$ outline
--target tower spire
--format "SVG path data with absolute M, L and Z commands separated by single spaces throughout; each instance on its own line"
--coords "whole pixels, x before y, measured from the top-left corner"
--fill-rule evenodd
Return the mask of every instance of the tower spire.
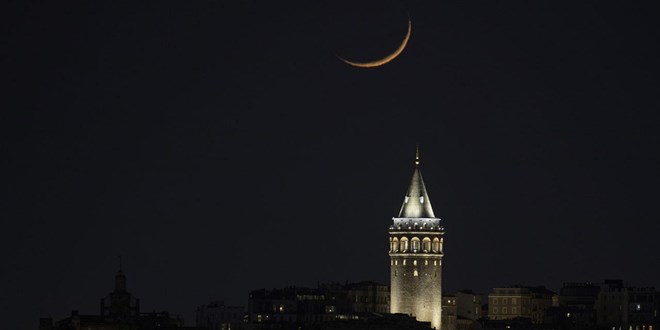
M 416 148 L 415 163 L 415 167 L 411 181 L 402 206 L 398 216 L 400 218 L 435 218 L 434 214 L 422 176 L 419 166 L 420 161 L 419 154 L 419 147 L 417 144 Z

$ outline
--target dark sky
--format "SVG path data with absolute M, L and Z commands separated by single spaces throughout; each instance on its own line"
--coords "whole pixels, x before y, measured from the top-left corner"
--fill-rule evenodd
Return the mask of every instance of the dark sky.
M 0 112 L 1 191 L 0 314 L 7 329 L 35 329 L 40 317 L 64 318 L 74 309 L 90 314 L 98 313 L 99 299 L 111 291 L 118 255 L 122 254 L 130 291 L 141 298 L 143 311 L 168 310 L 194 323 L 194 308 L 215 299 L 246 306 L 249 290 L 290 285 L 315 286 L 318 281 L 373 280 L 389 283 L 387 229 L 401 205 L 412 172 L 415 144 L 420 144 L 424 177 L 436 215 L 443 218 L 446 234 L 443 282 L 445 292 L 469 287 L 486 294 L 491 287 L 514 284 L 545 285 L 555 290 L 565 281 L 597 281 L 619 277 L 631 285 L 660 286 L 658 257 L 660 162 L 659 37 L 658 9 L 640 3 L 592 1 L 437 1 L 289 2 L 275 1 L 39 2 L 11 1 L 0 8 L 2 105 Z M 412 18 L 412 37 L 401 57 L 378 69 L 357 69 L 340 62 L 335 55 L 357 60 L 378 58 L 394 50 L 405 34 L 407 14 Z

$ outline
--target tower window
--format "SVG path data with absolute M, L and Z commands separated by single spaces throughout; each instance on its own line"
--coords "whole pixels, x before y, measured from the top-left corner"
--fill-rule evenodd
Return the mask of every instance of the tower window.
M 409 248 L 409 242 L 407 238 L 406 237 L 402 237 L 400 241 L 400 248 L 401 252 L 408 252 Z
M 431 252 L 432 248 L 431 247 L 431 242 L 430 238 L 426 237 L 422 240 L 422 251 L 425 253 Z
M 416 278 L 418 275 L 418 271 L 415 269 L 413 273 L 413 274 Z
M 424 202 L 424 196 L 420 196 L 420 203 L 423 204 Z
M 420 249 L 420 242 L 419 238 L 415 237 L 411 240 L 412 242 L 412 249 L 414 253 L 417 253 Z

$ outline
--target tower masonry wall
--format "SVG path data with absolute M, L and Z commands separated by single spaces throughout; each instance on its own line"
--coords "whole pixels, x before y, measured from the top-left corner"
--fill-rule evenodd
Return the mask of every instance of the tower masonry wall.
M 437 224 L 433 230 L 419 227 L 404 231 L 394 226 L 390 228 L 391 287 L 390 300 L 392 313 L 402 313 L 414 315 L 419 321 L 431 322 L 432 327 L 440 330 L 442 298 L 442 248 L 444 231 Z

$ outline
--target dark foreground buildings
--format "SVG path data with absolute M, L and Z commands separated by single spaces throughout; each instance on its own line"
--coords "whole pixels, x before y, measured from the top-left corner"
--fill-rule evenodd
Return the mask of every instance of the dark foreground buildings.
M 479 322 L 482 329 L 520 329 L 577 330 L 660 330 L 660 293 L 652 287 L 625 287 L 622 280 L 606 280 L 602 284 L 569 282 L 564 284 L 558 296 L 553 296 L 543 288 L 516 287 L 506 288 L 497 288 L 489 296 L 489 317 Z
M 415 318 L 405 314 L 389 314 L 389 303 L 390 291 L 388 286 L 372 282 L 365 282 L 340 284 L 336 283 L 322 284 L 315 288 L 290 287 L 269 290 L 263 289 L 252 291 L 249 295 L 245 329 L 312 329 L 319 330 L 342 329 L 414 329 L 430 329 L 430 322 L 419 322 Z
M 83 315 L 74 310 L 69 317 L 63 319 L 55 322 L 52 318 L 44 318 L 40 319 L 39 330 L 140 330 L 163 329 L 196 329 L 194 328 L 185 328 L 182 318 L 176 317 L 171 317 L 167 312 L 151 313 L 142 313 L 140 310 L 140 301 L 126 290 L 126 277 L 120 268 L 115 277 L 115 289 L 106 297 L 101 299 L 99 315 Z

